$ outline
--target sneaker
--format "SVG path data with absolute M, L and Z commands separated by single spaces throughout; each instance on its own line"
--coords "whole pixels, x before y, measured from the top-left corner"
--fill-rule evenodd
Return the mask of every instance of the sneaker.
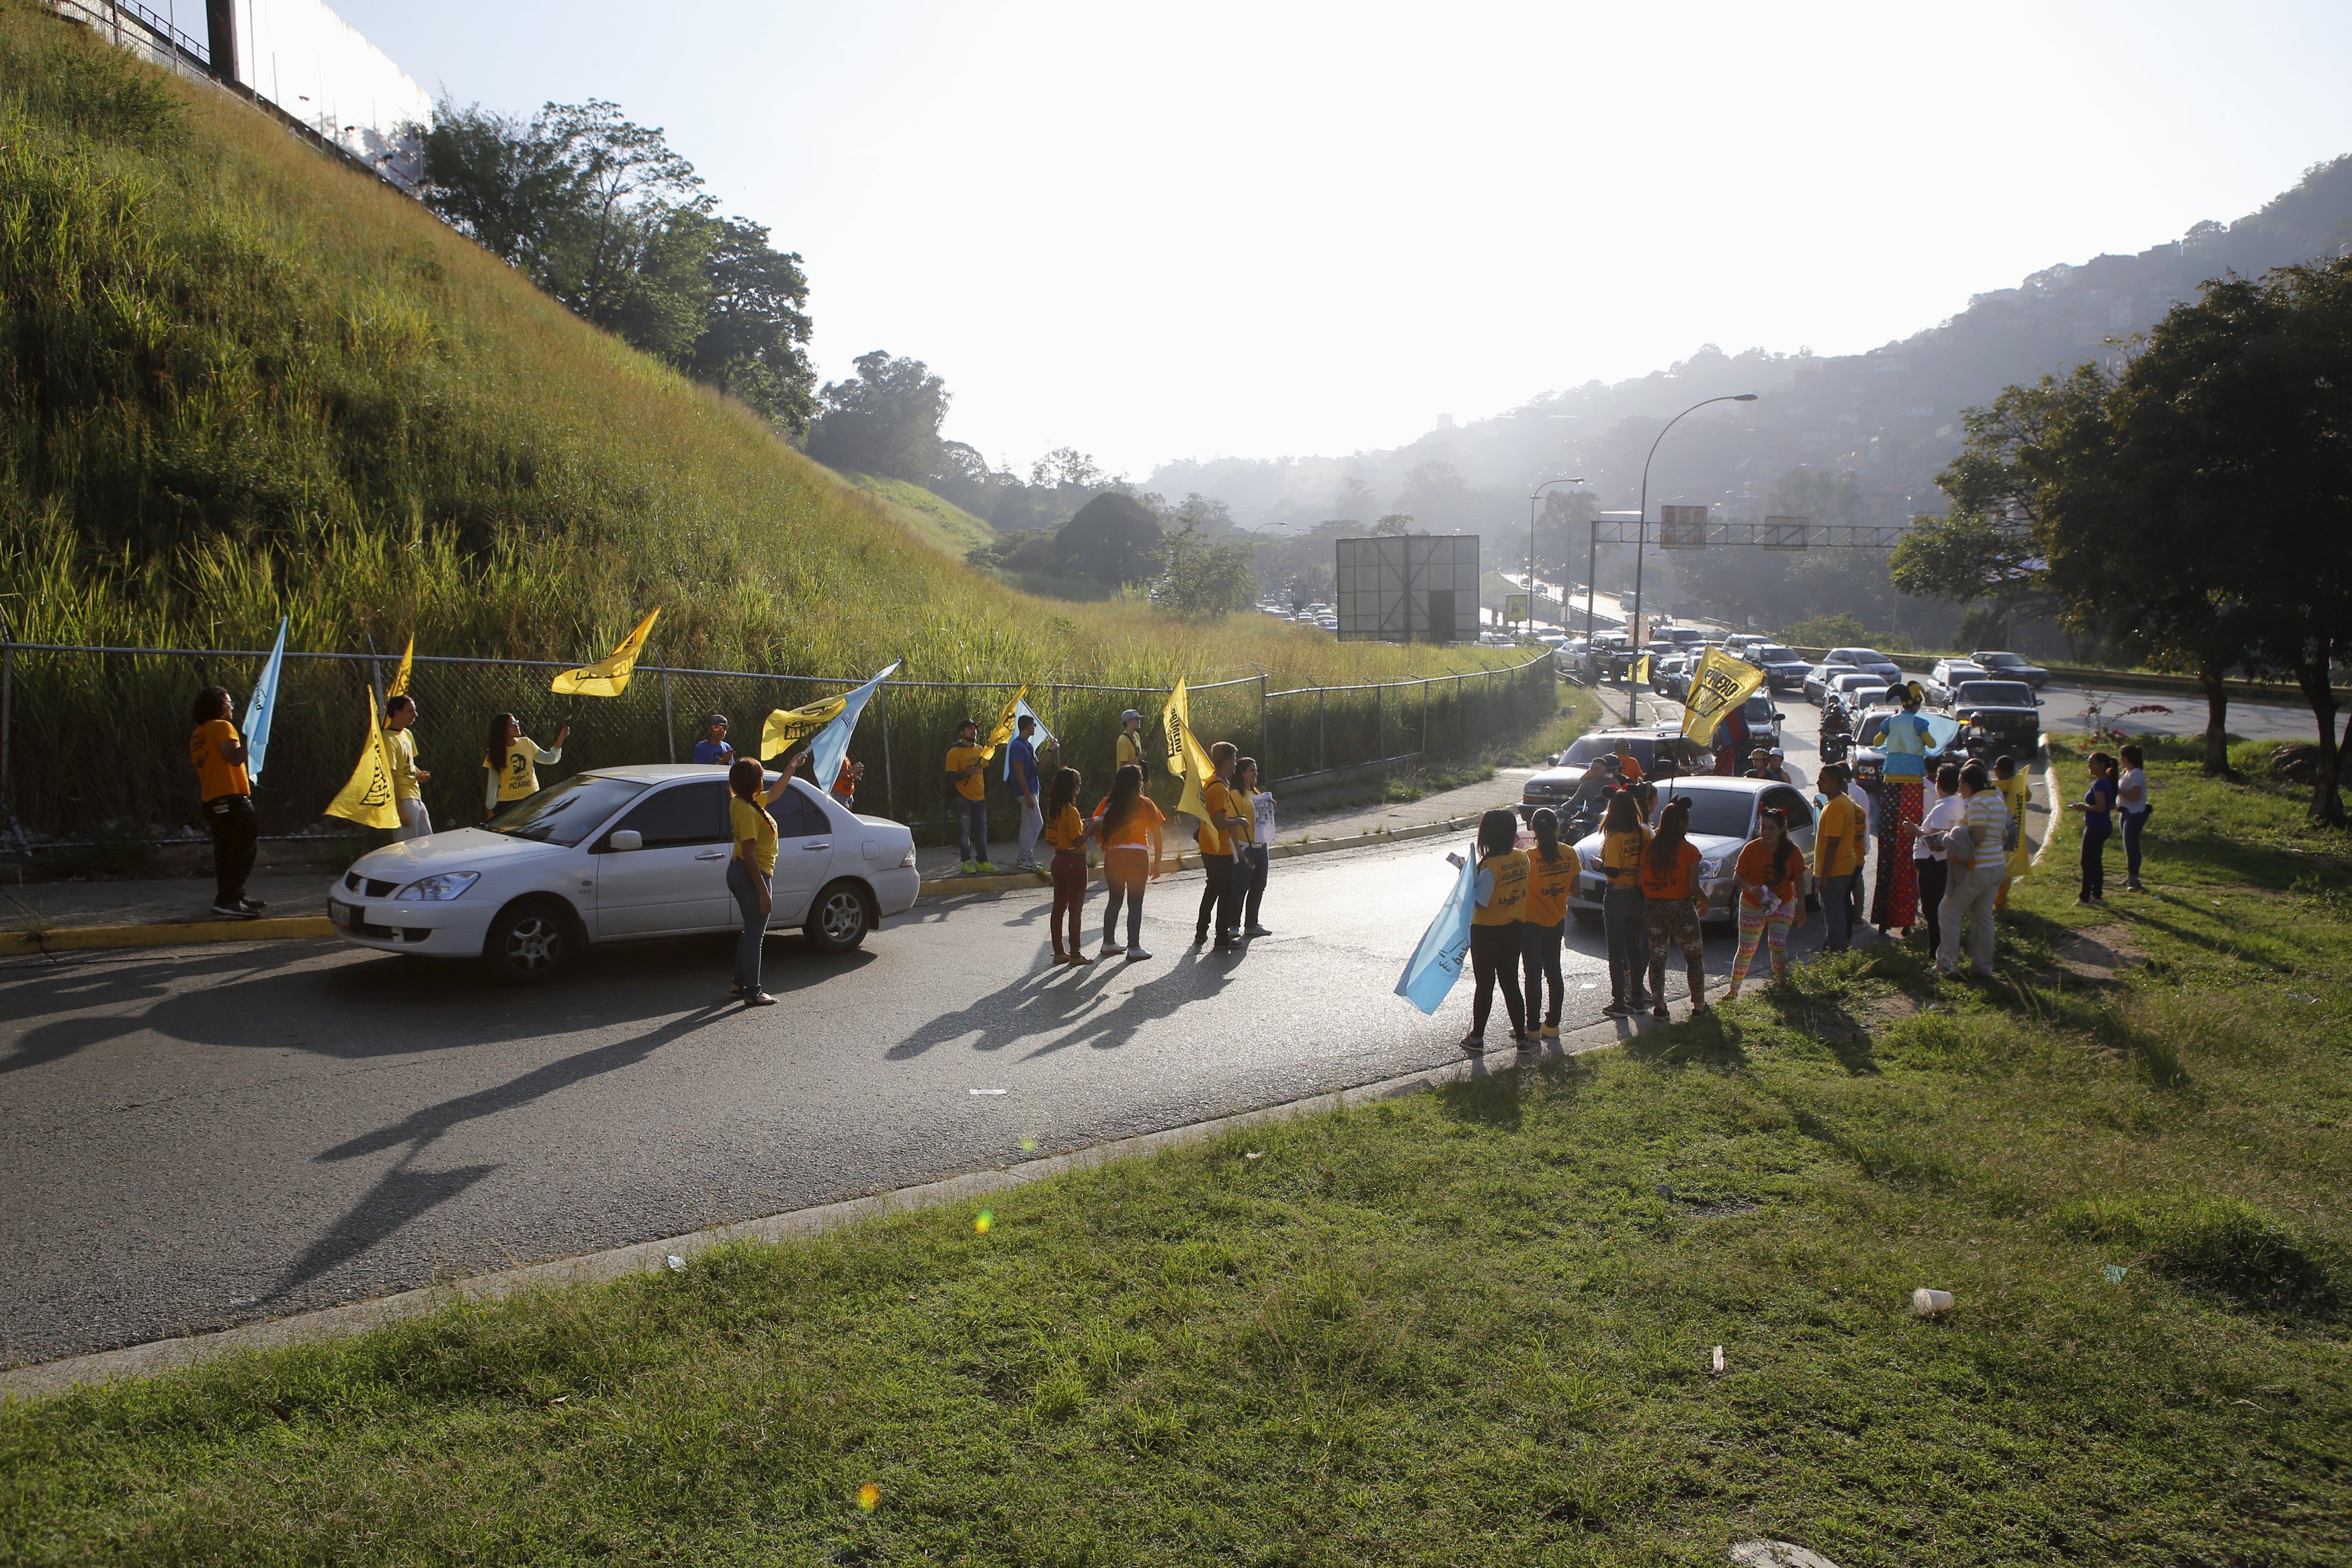
M 265 912 L 268 906 L 263 901 L 242 897 L 236 901 L 241 908 L 248 914 L 257 915 Z
M 1237 951 L 1243 949 L 1245 945 L 1238 936 L 1219 936 L 1213 944 L 1213 951 Z
M 983 860 L 978 862 L 976 869 L 980 874 L 990 875 L 1002 874 L 998 867 L 989 861 Z
M 1483 1055 L 1486 1050 L 1485 1042 L 1483 1037 L 1474 1034 L 1465 1036 L 1459 1043 L 1459 1048 L 1466 1054 L 1474 1056 Z
M 1557 1023 L 1547 1023 L 1541 1027 L 1540 1033 L 1542 1038 L 1549 1040 L 1558 1040 L 1560 1036 L 1560 1029 Z
M 778 998 L 761 989 L 750 992 L 743 997 L 745 1007 L 764 1007 L 777 1004 Z
M 1538 1050 L 1541 1042 L 1539 1035 L 1523 1034 L 1514 1034 L 1513 1040 L 1515 1050 L 1521 1051 Z
M 1613 999 L 1601 1009 L 1604 1017 L 1621 1017 L 1629 1016 L 1637 1009 L 1621 999 Z
M 1066 961 L 1073 966 L 1080 966 L 1091 964 L 1095 959 L 1081 951 L 1074 951 L 1068 955 Z
M 1057 949 L 1052 954 L 1050 961 L 1053 965 L 1062 965 L 1070 961 L 1070 955 L 1061 950 Z
M 1207 943 L 1209 939 L 1209 931 L 1205 928 L 1198 928 L 1192 939 L 1192 945 L 1197 946 Z
M 729 994 L 731 998 L 740 999 L 743 996 L 746 988 L 740 983 L 730 986 Z
M 977 862 L 968 859 L 961 862 L 961 874 L 969 875 L 977 874 Z
M 1711 1011 L 1711 1005 L 1704 1000 L 1692 1002 L 1687 1017 L 1694 1019 Z
M 1150 960 L 1154 956 L 1139 946 L 1127 948 L 1125 956 L 1129 962 Z
M 223 901 L 215 903 L 210 912 L 215 917 L 232 919 L 246 919 L 253 917 L 253 913 L 238 903 Z
M 2130 893 L 2145 893 L 2146 889 L 2137 879 L 2126 880 L 2124 885 L 2124 891 Z
M 1727 1002 L 1734 1001 L 1738 998 L 1740 988 L 1735 985 L 1725 993 L 1723 999 Z
M 1106 939 L 1102 944 L 1099 950 L 1100 956 L 1106 957 L 1118 955 L 1125 951 L 1123 946 L 1116 941 Z
M 1246 927 L 1243 935 L 1252 938 L 1269 936 L 1273 934 L 1270 929 L 1261 925 L 1252 924 Z
M 1658 1000 L 1651 1009 L 1653 1017 L 1661 1019 L 1670 1019 L 1670 1011 L 1664 1000 Z

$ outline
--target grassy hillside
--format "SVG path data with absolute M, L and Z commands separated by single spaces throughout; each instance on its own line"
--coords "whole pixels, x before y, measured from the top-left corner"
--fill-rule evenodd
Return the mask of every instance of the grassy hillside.
M 409 201 L 302 145 L 247 104 L 150 68 L 23 0 L 0 0 L 0 600 L 18 640 L 255 648 L 288 613 L 295 649 L 396 647 L 414 631 L 422 653 L 571 659 L 602 653 L 650 605 L 665 609 L 650 656 L 666 664 L 829 674 L 866 671 L 899 655 L 914 678 L 1163 685 L 1180 672 L 1267 670 L 1326 683 L 1478 665 L 1479 653 L 1335 644 L 1254 616 L 1202 627 L 1174 624 L 1138 603 L 1077 606 L 1030 598 L 932 549 L 976 523 L 930 498 L 855 486 L 792 452 L 753 416 L 588 326 Z M 151 751 L 194 682 L 175 666 L 167 682 L 181 695 L 95 703 L 70 671 L 47 693 L 18 687 L 18 714 L 53 716 L 71 736 Z M 445 761 L 508 695 L 471 692 L 441 701 Z M 152 706 L 118 735 L 110 708 Z
M 992 542 L 995 531 L 983 520 L 913 482 L 845 472 L 842 476 L 879 504 L 887 517 L 952 559 L 961 562 L 971 549 Z

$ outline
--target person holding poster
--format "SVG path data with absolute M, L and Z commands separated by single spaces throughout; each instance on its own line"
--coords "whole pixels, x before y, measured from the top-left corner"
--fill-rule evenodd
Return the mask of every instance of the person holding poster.
M 1483 814 L 1476 841 L 1479 858 L 1470 924 L 1469 955 L 1475 982 L 1471 1029 L 1458 1044 L 1466 1054 L 1478 1055 L 1485 1051 L 1485 1031 L 1496 989 L 1499 987 L 1511 1024 L 1515 1049 L 1534 1049 L 1540 1039 L 1528 1034 L 1518 974 L 1525 946 L 1519 931 L 1529 883 L 1529 857 L 1516 848 L 1518 821 L 1512 810 L 1497 809 Z
M 491 720 L 482 765 L 486 773 L 485 819 L 494 816 L 501 807 L 536 793 L 541 787 L 535 772 L 536 765 L 559 763 L 571 727 L 561 728 L 554 747 L 544 748 L 522 735 L 519 718 L 511 713 L 501 713 Z
M 233 701 L 226 689 L 214 685 L 198 692 L 193 706 L 194 728 L 188 741 L 190 758 L 195 770 L 201 808 L 213 839 L 216 897 L 210 913 L 223 918 L 244 919 L 261 915 L 266 905 L 245 896 L 257 848 L 257 823 L 251 801 L 246 744 L 230 717 Z
M 1276 835 L 1274 795 L 1258 788 L 1259 771 L 1255 759 L 1244 758 L 1236 765 L 1234 793 L 1239 808 L 1251 818 L 1248 841 L 1245 845 L 1242 875 L 1244 904 L 1243 934 L 1246 938 L 1272 935 L 1260 922 L 1260 909 L 1269 873 L 1270 848 Z

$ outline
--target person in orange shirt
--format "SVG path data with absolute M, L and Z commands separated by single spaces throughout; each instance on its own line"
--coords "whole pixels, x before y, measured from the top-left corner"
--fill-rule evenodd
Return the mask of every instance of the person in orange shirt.
M 1222 951 L 1241 947 L 1240 923 L 1242 891 L 1237 873 L 1236 839 L 1246 841 L 1251 818 L 1239 812 L 1229 780 L 1239 753 L 1231 741 L 1218 741 L 1209 747 L 1213 776 L 1202 785 L 1202 801 L 1211 815 L 1195 834 L 1206 879 L 1196 920 L 1195 946 L 1208 941 L 1213 914 L 1216 947 Z
M 1528 856 L 1516 849 L 1518 822 L 1509 810 L 1492 810 L 1482 816 L 1476 844 L 1480 857 L 1475 881 L 1469 952 L 1475 981 L 1471 1028 L 1459 1045 L 1465 1053 L 1475 1055 L 1485 1052 L 1484 1034 L 1495 991 L 1499 985 L 1511 1023 L 1515 1049 L 1529 1050 L 1540 1042 L 1528 1032 L 1518 975 L 1522 946 L 1519 931 L 1529 880 Z
M 1086 849 L 1087 828 L 1076 804 L 1082 780 L 1077 769 L 1066 767 L 1056 771 L 1043 810 L 1044 835 L 1053 852 L 1049 866 L 1053 888 L 1053 903 L 1050 925 L 1055 963 L 1087 964 L 1093 960 L 1082 951 L 1081 912 L 1088 879 Z M 1067 942 L 1063 939 L 1066 916 Z
M 1790 929 L 1801 929 L 1803 919 L 1802 888 L 1807 870 L 1805 856 L 1790 837 L 1785 810 L 1769 807 L 1759 814 L 1758 836 L 1744 845 L 1735 862 L 1734 875 L 1738 887 L 1738 947 L 1726 999 L 1736 999 L 1761 940 L 1768 947 L 1775 983 L 1787 978 L 1786 941 Z
M 1110 792 L 1094 812 L 1092 831 L 1102 848 L 1108 894 L 1101 956 L 1123 954 L 1129 962 L 1146 960 L 1153 956 L 1139 943 L 1143 895 L 1149 880 L 1157 874 L 1163 850 L 1161 829 L 1166 816 L 1142 790 L 1142 768 L 1134 763 L 1118 768 Z M 1117 922 L 1123 902 L 1128 909 L 1128 941 L 1123 948 L 1115 938 Z
M 1529 853 L 1529 881 L 1521 918 L 1526 1018 L 1529 1034 L 1538 1034 L 1538 1010 L 1543 1011 L 1540 1038 L 1558 1039 L 1564 996 L 1561 959 L 1568 898 L 1578 875 L 1576 854 L 1559 843 L 1557 814 L 1549 807 L 1538 809 L 1529 819 L 1536 844 Z
M 1650 948 L 1650 989 L 1653 1016 L 1663 1019 L 1670 1015 L 1664 992 L 1666 948 L 1670 944 L 1680 950 L 1685 963 L 1693 1019 L 1709 1010 L 1705 998 L 1704 959 L 1700 920 L 1706 899 L 1696 875 L 1701 858 L 1696 847 L 1688 842 L 1689 805 L 1686 800 L 1671 800 L 1662 810 L 1657 829 L 1643 853 L 1641 877 Z
M 1644 989 L 1648 963 L 1641 868 L 1651 833 L 1643 815 L 1641 796 L 1632 789 L 1611 795 L 1601 822 L 1601 868 L 1606 880 L 1601 905 L 1612 994 L 1603 1016 L 1621 1017 L 1650 1007 Z
M 855 810 L 856 789 L 865 773 L 865 764 L 853 762 L 845 758 L 835 778 L 830 787 L 830 792 L 836 800 L 846 808 Z
M 217 896 L 210 913 L 222 918 L 249 919 L 264 912 L 264 904 L 246 897 L 246 887 L 255 862 L 257 844 L 257 824 L 251 802 L 246 744 L 230 717 L 234 703 L 226 689 L 216 685 L 202 689 L 192 705 L 194 726 L 188 741 L 190 758 L 195 769 L 202 809 L 214 841 Z

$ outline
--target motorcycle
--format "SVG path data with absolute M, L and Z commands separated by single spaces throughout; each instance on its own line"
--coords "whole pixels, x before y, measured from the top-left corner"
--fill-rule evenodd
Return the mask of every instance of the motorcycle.
M 1824 764 L 1841 764 L 1846 761 L 1852 748 L 1852 738 L 1847 718 L 1842 705 L 1833 704 L 1824 711 L 1819 749 Z

